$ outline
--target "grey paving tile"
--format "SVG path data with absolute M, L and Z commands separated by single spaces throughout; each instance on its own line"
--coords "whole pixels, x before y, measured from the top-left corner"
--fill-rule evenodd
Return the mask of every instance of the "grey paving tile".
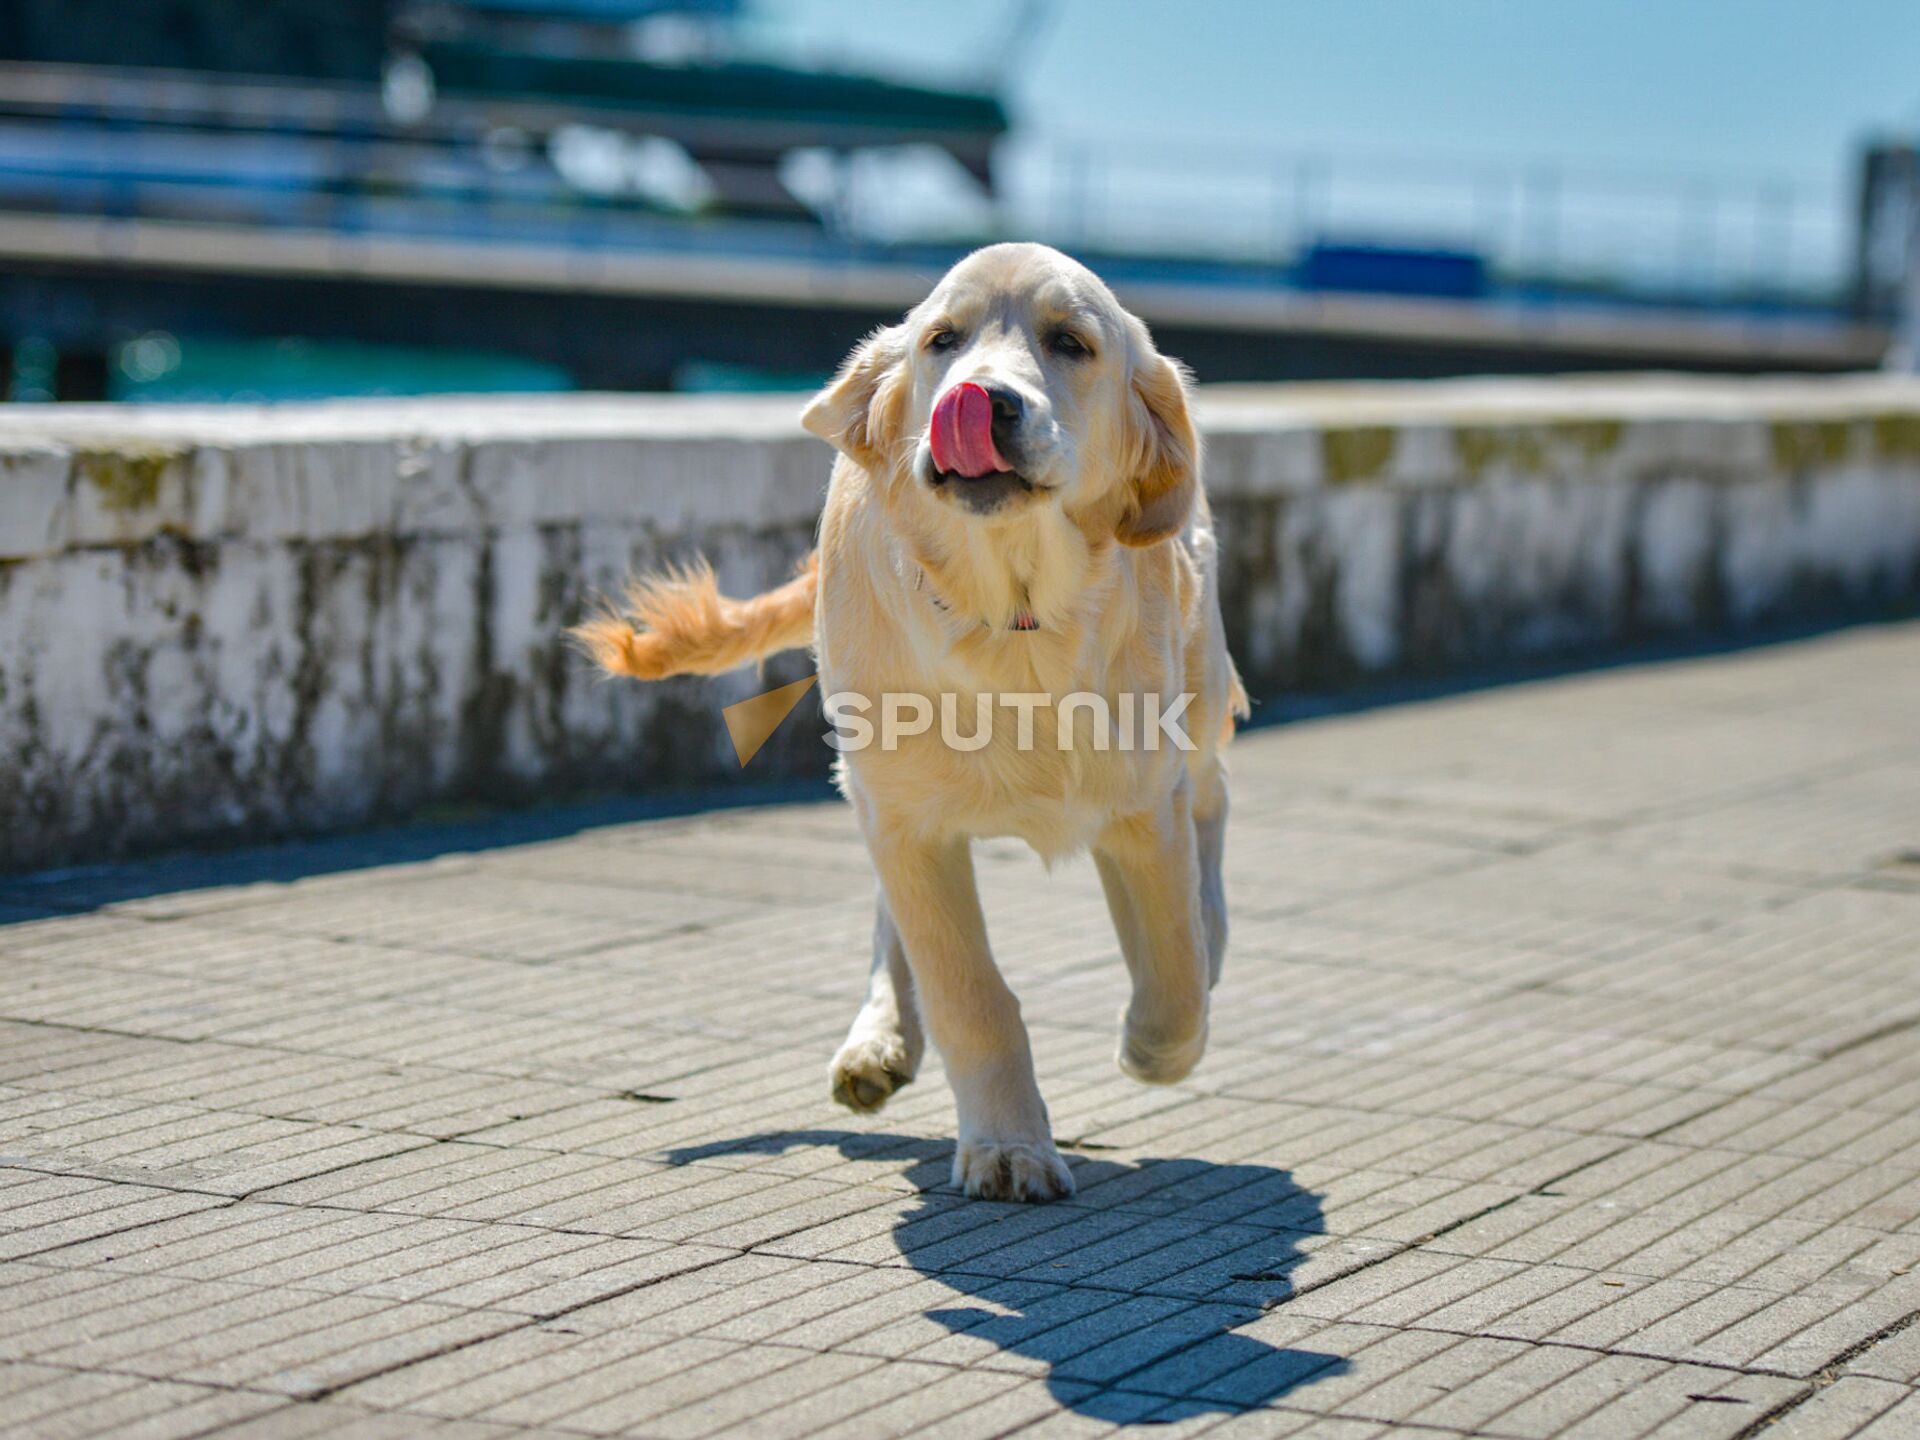
M 1229 874 L 1237 927 L 1206 1062 L 1181 1085 L 1143 1090 L 1114 1073 L 1112 1019 L 1127 993 L 1097 882 L 1084 864 L 1043 873 L 1009 842 L 979 847 L 987 916 L 1029 1019 L 1037 1065 L 1080 1192 L 1048 1208 L 967 1202 L 947 1184 L 954 1113 L 936 1061 L 875 1120 L 834 1114 L 821 1077 L 867 968 L 873 879 L 844 807 L 776 807 L 605 828 L 532 844 L 498 826 L 471 853 L 418 863 L 398 838 L 356 870 L 334 844 L 0 885 L 0 1414 L 24 1434 L 499 1439 L 510 1436 L 1097 1435 L 1586 1437 L 1901 1436 L 1920 1430 L 1920 969 L 1920 896 L 1882 878 L 1884 857 L 1920 844 L 1920 747 L 1910 738 L 1920 626 L 1689 662 L 1575 677 L 1251 733 L 1238 744 Z
M 132 1232 L 69 1245 L 41 1256 L 41 1263 L 60 1268 L 99 1269 L 406 1301 L 413 1300 L 539 1316 L 559 1313 L 713 1263 L 733 1252 L 516 1225 L 429 1219 L 405 1215 L 240 1202 L 229 1207 L 147 1224 Z
M 224 1440 L 410 1440 L 414 1435 L 443 1440 L 558 1440 L 565 1432 L 372 1410 L 334 1401 L 288 1403 L 216 1432 Z
M 523 1317 L 438 1305 L 275 1291 L 240 1285 L 12 1265 L 5 1268 L 10 1304 L 0 1330 L 0 1356 L 72 1369 L 105 1371 L 297 1396 L 318 1394 L 370 1374 L 525 1324 Z
M 99 1237 L 149 1227 L 173 1218 L 224 1207 L 228 1202 L 219 1197 L 70 1176 L 0 1168 L 0 1259 L 21 1259 L 74 1246 Z
M 419 1148 L 430 1142 L 418 1137 L 204 1110 L 195 1107 L 102 1100 L 44 1092 L 17 1092 L 0 1096 L 0 1157 L 16 1157 L 21 1164 L 159 1187 L 237 1196 Z
M 1909 1385 L 1920 1385 L 1920 1324 L 1908 1324 L 1905 1328 L 1878 1341 L 1871 1348 L 1849 1360 L 1845 1368 L 1851 1373 L 1892 1380 Z
M 1859 1435 L 1873 1435 L 1877 1429 L 1886 1434 L 1897 1434 L 1876 1422 L 1895 1420 L 1902 1404 L 1913 1400 L 1914 1392 L 1908 1387 L 1860 1377 L 1841 1377 L 1837 1382 L 1813 1388 L 1805 1400 L 1768 1427 L 1767 1434 L 1787 1440 L 1838 1440 Z M 1908 1418 L 1920 1417 L 1920 1407 L 1908 1411 Z
M 1901 1435 L 1910 1433 L 1916 1422 L 1920 1422 L 1920 1399 L 1911 1393 L 1879 1414 L 1856 1433 L 1868 1440 L 1896 1440 Z
M 202 1435 L 233 1422 L 279 1409 L 284 1402 L 269 1395 L 120 1374 L 109 1374 L 17 1361 L 0 1361 L 0 1418 L 11 1433 L 50 1440 L 113 1435 L 136 1435 L 168 1440 Z

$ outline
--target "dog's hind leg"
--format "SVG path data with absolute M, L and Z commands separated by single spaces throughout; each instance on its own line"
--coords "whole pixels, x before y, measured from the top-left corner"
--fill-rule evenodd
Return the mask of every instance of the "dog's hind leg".
M 874 950 L 867 997 L 844 1042 L 830 1064 L 830 1079 L 834 1099 L 861 1114 L 880 1110 L 894 1091 L 913 1081 L 924 1053 L 925 1040 L 904 948 L 883 894 L 878 904 L 873 941 Z
M 1225 765 L 1214 755 L 1196 780 L 1193 816 L 1199 871 L 1199 896 L 1207 947 L 1209 988 L 1216 987 L 1222 975 L 1228 935 L 1228 919 L 1223 878 L 1224 840 L 1229 808 Z
M 1206 920 L 1199 833 L 1193 817 L 1189 786 L 1184 780 L 1158 811 L 1121 816 L 1108 823 L 1093 851 L 1132 980 L 1132 997 L 1123 1015 L 1117 1063 L 1126 1074 L 1147 1083 L 1172 1083 L 1186 1076 L 1200 1060 L 1206 1045 L 1211 938 Z

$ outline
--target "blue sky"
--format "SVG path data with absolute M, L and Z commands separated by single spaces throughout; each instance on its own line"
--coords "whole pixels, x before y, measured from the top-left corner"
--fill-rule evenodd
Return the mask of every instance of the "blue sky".
M 1116 155 L 1182 141 L 1256 167 L 1277 151 L 1325 155 L 1337 173 L 1355 173 L 1390 159 L 1453 168 L 1558 164 L 1578 183 L 1588 175 L 1705 181 L 1734 190 L 1778 177 L 1797 186 L 1799 249 L 1839 246 L 1857 139 L 1873 130 L 1920 130 L 1920 0 L 1158 0 L 1057 0 L 1039 36 L 1006 46 L 1016 0 L 758 0 L 758 16 L 815 59 L 856 67 L 872 62 L 930 79 L 999 81 L 1028 133 L 1042 139 L 1092 137 Z M 1748 219 L 1723 216 L 1721 245 L 1765 245 Z
M 761 0 L 759 11 L 821 55 L 882 59 L 933 77 L 1003 78 L 1024 122 L 1044 132 L 1131 138 L 1179 136 L 1228 144 L 1247 138 L 1283 147 L 1450 153 L 1469 158 L 1558 160 L 1693 172 L 1775 173 L 1817 180 L 1836 176 L 1855 137 L 1878 126 L 1920 127 L 1920 2 L 1905 0 L 1060 0 L 1038 41 L 993 56 L 1017 6 L 1010 0 Z

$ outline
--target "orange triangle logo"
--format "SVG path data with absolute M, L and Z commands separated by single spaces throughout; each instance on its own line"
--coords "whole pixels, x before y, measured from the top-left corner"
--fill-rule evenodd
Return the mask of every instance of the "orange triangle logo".
M 817 681 L 817 674 L 722 708 L 723 717 L 741 766 L 745 767 Z

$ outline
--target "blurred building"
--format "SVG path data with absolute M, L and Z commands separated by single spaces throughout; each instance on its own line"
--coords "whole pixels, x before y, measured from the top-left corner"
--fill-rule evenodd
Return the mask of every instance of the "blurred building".
M 801 64 L 755 43 L 748 0 L 17 0 L 0 10 L 0 343 L 13 399 L 266 399 L 365 391 L 802 386 L 821 378 L 864 328 L 897 315 L 965 248 L 1001 237 L 1046 238 L 1084 255 L 1208 378 L 1246 380 L 1613 368 L 1844 370 L 1879 361 L 1888 311 L 1808 286 L 1789 263 L 1807 209 L 1766 186 L 1729 199 L 1712 191 L 1584 192 L 1556 169 L 1464 178 L 1474 229 L 1439 234 L 1381 228 L 1378 209 L 1337 210 L 1330 167 L 1250 154 L 1251 185 L 1230 156 L 1032 143 L 998 94 Z M 1342 179 L 1348 199 L 1432 192 L 1437 176 L 1404 168 Z M 1605 260 L 1672 252 L 1680 262 L 1646 274 Z M 1031 5 L 1009 4 L 1011 34 L 1037 22 Z M 1759 260 L 1726 270 L 1733 250 Z
M 344 262 L 329 289 L 296 254 L 273 261 L 267 242 L 315 234 L 373 249 L 431 242 L 528 274 L 560 252 L 586 257 L 770 245 L 805 254 L 838 219 L 845 156 L 874 149 L 933 149 L 984 191 L 1007 116 L 998 98 L 736 57 L 730 40 L 736 0 L 279 0 L 271 6 L 224 0 L 23 0 L 0 15 L 0 211 L 12 220 L 18 272 L 0 304 L 7 340 L 54 347 L 62 399 L 163 391 L 112 359 L 124 345 L 157 330 L 177 344 L 212 335 L 243 365 L 246 339 L 276 333 L 390 343 L 415 337 L 469 353 L 468 381 L 484 387 L 488 371 L 475 347 L 502 328 L 533 338 L 510 346 L 602 385 L 670 384 L 673 358 L 653 351 L 626 365 L 563 339 L 496 274 L 488 277 L 499 311 L 477 324 L 410 313 L 390 326 Z M 114 222 L 157 247 L 151 264 L 113 248 L 79 218 Z M 263 274 L 283 282 L 277 301 L 247 282 Z M 426 284 L 459 271 L 427 258 L 423 277 Z M 500 377 L 524 385 L 526 366 L 506 365 Z M 210 365 L 199 388 L 213 393 L 223 383 Z M 549 264 L 545 288 L 568 278 Z
M 1895 340 L 1887 358 L 1890 368 L 1920 371 L 1920 146 L 1884 139 L 1869 144 L 1862 152 L 1853 302 L 1860 315 L 1879 318 L 1895 325 Z

